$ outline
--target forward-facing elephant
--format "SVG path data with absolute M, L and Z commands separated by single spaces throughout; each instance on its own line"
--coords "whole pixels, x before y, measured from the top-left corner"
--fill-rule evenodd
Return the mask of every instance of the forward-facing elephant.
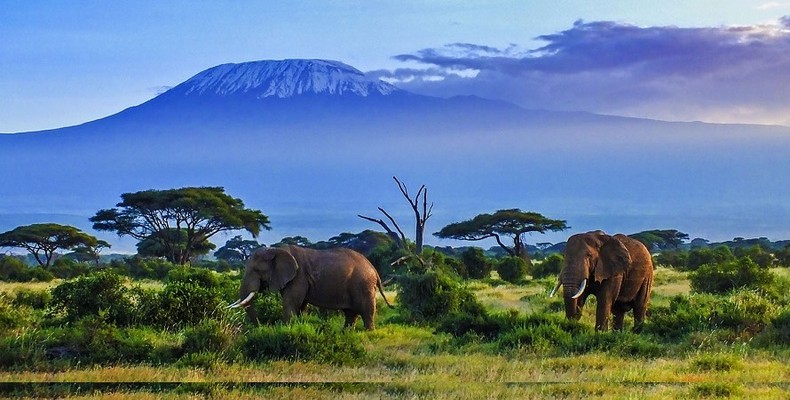
M 241 283 L 239 300 L 229 306 L 229 308 L 245 307 L 248 315 L 253 322 L 258 323 L 254 308 L 249 306 L 256 293 L 265 288 L 281 292 L 285 321 L 298 314 L 309 304 L 325 309 L 343 310 L 345 317 L 345 327 L 352 327 L 360 315 L 362 317 L 365 329 L 374 330 L 376 309 L 376 289 L 380 292 L 388 306 L 392 307 L 384 295 L 379 275 L 371 263 L 360 253 L 347 249 L 314 250 L 291 245 L 280 248 L 265 248 L 257 250 L 250 256 L 245 266 L 245 272 Z
M 600 230 L 571 236 L 567 242 L 564 262 L 557 285 L 551 293 L 552 297 L 559 287 L 563 286 L 566 318 L 579 319 L 582 314 L 582 309 L 588 297 L 593 294 L 597 300 L 596 321 L 595 330 L 608 330 L 609 315 L 614 314 L 613 329 L 621 331 L 625 312 L 633 309 L 635 322 L 634 331 L 640 331 L 648 307 L 653 281 L 653 267 L 651 255 L 645 246 L 640 242 L 621 234 L 610 236 Z

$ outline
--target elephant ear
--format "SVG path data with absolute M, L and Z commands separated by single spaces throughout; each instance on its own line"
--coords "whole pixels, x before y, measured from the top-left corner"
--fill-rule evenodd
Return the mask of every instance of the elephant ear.
M 272 261 L 272 270 L 268 284 L 270 290 L 282 290 L 290 281 L 294 279 L 297 273 L 299 266 L 294 257 L 287 250 L 276 248 L 272 248 L 268 253 Z
M 594 277 L 597 283 L 607 279 L 622 274 L 631 264 L 631 257 L 625 245 L 619 240 L 611 236 L 605 241 L 601 247 L 597 264 L 594 270 Z

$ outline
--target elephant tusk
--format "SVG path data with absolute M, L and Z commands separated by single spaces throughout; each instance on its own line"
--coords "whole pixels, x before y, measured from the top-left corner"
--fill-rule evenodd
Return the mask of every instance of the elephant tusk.
M 241 299 L 238 299 L 233 303 L 226 307 L 226 309 L 236 308 L 241 301 Z
M 559 279 L 558 280 L 556 286 L 552 289 L 549 295 L 550 298 L 554 296 L 561 285 L 561 283 Z
M 250 292 L 247 297 L 234 306 L 233 308 L 246 307 L 248 306 L 248 304 L 253 298 L 256 294 L 256 292 Z
M 587 279 L 584 279 L 581 283 L 581 284 L 577 293 L 572 296 L 573 299 L 575 299 L 581 296 L 584 291 L 586 287 L 587 281 Z

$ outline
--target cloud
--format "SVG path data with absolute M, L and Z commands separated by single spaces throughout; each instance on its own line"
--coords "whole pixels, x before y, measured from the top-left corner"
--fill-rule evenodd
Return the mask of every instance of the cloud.
M 577 110 L 667 119 L 727 122 L 790 123 L 790 73 L 790 16 L 785 16 L 776 24 L 716 27 L 684 28 L 672 26 L 643 27 L 612 21 L 576 22 L 567 30 L 537 37 L 546 44 L 534 49 L 521 49 L 515 45 L 502 49 L 472 43 L 456 43 L 395 56 L 395 60 L 423 64 L 425 68 L 406 68 L 373 73 L 411 91 L 442 96 L 472 94 L 511 101 L 529 108 Z

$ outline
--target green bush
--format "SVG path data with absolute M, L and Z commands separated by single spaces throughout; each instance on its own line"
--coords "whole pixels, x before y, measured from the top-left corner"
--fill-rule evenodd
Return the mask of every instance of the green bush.
M 222 305 L 237 295 L 238 284 L 227 277 L 206 269 L 185 267 L 181 266 L 170 270 L 163 289 L 159 291 L 136 289 L 132 291 L 135 298 L 136 310 L 140 316 L 139 321 L 168 330 L 178 330 L 188 326 L 196 325 L 205 319 L 215 318 L 223 314 Z
M 170 271 L 178 266 L 166 260 L 158 258 L 150 258 L 135 256 L 121 261 L 114 261 L 110 266 L 126 269 L 129 276 L 140 279 L 152 279 L 161 280 L 165 279 Z
M 734 253 L 737 258 L 749 258 L 759 266 L 763 268 L 769 268 L 773 266 L 776 260 L 772 254 L 760 245 L 750 246 L 752 247 L 737 248 Z
M 228 349 L 233 341 L 234 328 L 215 319 L 207 319 L 202 321 L 196 326 L 188 328 L 184 331 L 184 340 L 182 345 L 182 349 L 185 354 L 208 352 L 220 353 Z
M 134 317 L 133 306 L 128 295 L 128 290 L 123 284 L 123 278 L 111 271 L 102 271 L 59 284 L 52 291 L 51 311 L 53 315 L 62 315 L 66 321 L 76 321 L 84 317 L 95 316 L 101 311 L 105 311 L 109 322 L 121 326 L 130 324 Z
M 487 257 L 485 255 L 482 249 L 475 247 L 471 247 L 463 252 L 461 255 L 461 262 L 466 266 L 467 276 L 464 278 L 481 279 L 489 278 L 490 273 L 493 269 L 493 262 Z
M 55 260 L 49 270 L 56 278 L 65 279 L 71 279 L 89 274 L 92 268 L 88 263 L 81 263 L 69 258 L 62 257 Z
M 689 253 L 685 251 L 673 250 L 674 251 L 665 250 L 653 258 L 654 265 L 661 265 L 672 268 L 682 270 L 686 269 L 688 264 Z
M 558 277 L 564 262 L 564 255 L 557 253 L 555 253 L 548 256 L 540 263 L 533 263 L 529 269 L 529 274 L 536 279 L 547 277 Z
M 721 245 L 715 248 L 696 248 L 689 251 L 687 259 L 686 268 L 688 270 L 693 271 L 705 264 L 720 264 L 736 260 L 735 256 L 732 252 L 729 247 Z
M 58 331 L 52 336 L 54 340 L 49 345 L 47 350 L 50 357 L 59 357 L 90 364 L 136 363 L 149 360 L 153 351 L 153 346 L 148 339 L 137 330 L 123 330 L 110 322 L 103 312 L 101 315 L 88 317 L 75 322 Z
M 52 295 L 49 290 L 37 290 L 25 288 L 19 288 L 14 293 L 13 305 L 18 306 L 25 306 L 40 310 L 47 308 L 52 299 Z
M 254 307 L 258 320 L 260 324 L 274 324 L 282 321 L 284 313 L 281 296 L 279 292 L 273 291 L 267 291 L 257 294 L 251 307 Z
M 366 353 L 360 342 L 358 335 L 352 331 L 335 328 L 328 324 L 317 325 L 295 320 L 288 324 L 278 324 L 270 326 L 262 326 L 252 329 L 243 336 L 239 343 L 243 355 L 250 360 L 309 360 L 333 364 L 346 364 L 355 362 L 362 359 Z
M 470 290 L 463 286 L 447 272 L 431 269 L 423 273 L 409 272 L 399 280 L 398 297 L 398 305 L 410 319 L 421 321 L 437 321 L 451 314 L 458 313 L 479 312 L 482 308 Z
M 653 334 L 663 339 L 675 340 L 695 332 L 707 332 L 723 329 L 733 333 L 737 337 L 741 337 L 747 339 L 762 331 L 771 321 L 777 312 L 776 307 L 769 298 L 757 291 L 751 290 L 740 290 L 725 296 L 706 294 L 679 295 L 672 298 L 668 306 L 656 306 L 651 308 L 651 314 L 644 327 L 643 332 Z
M 52 273 L 40 267 L 29 267 L 20 258 L 4 255 L 0 255 L 0 280 L 10 282 L 25 282 L 36 281 L 49 282 L 55 278 Z
M 513 283 L 517 283 L 525 278 L 529 264 L 523 259 L 519 257 L 504 257 L 497 265 L 497 271 L 501 279 Z
M 692 290 L 696 292 L 709 293 L 726 293 L 734 289 L 745 287 L 760 288 L 766 288 L 770 286 L 774 279 L 773 273 L 769 270 L 761 267 L 748 258 L 739 259 L 719 264 L 704 264 L 694 271 L 689 275 Z
M 20 310 L 12 304 L 12 300 L 4 293 L 0 293 L 0 333 L 3 333 L 10 329 L 24 325 L 24 316 Z

